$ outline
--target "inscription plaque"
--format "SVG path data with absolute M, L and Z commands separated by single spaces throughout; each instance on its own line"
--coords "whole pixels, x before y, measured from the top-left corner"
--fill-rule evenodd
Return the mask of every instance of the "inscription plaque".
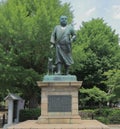
M 71 107 L 72 101 L 72 96 L 70 95 L 48 95 L 48 112 L 71 112 L 71 109 L 72 105 Z

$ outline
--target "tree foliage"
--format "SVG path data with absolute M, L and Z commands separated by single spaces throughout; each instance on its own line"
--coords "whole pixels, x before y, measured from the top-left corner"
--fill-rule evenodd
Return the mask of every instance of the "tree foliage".
M 104 23 L 103 19 L 98 19 L 92 19 L 91 21 L 82 23 L 82 26 L 79 31 L 78 29 L 77 35 L 77 39 L 76 44 L 74 44 L 73 50 L 74 62 L 75 60 L 74 68 L 71 69 L 78 74 L 78 79 L 84 79 L 84 85 L 89 86 L 97 85 L 98 86 L 100 84 L 101 80 L 105 80 L 104 79 L 103 73 L 111 69 L 118 68 L 120 66 L 118 53 L 120 53 L 120 48 L 118 44 L 118 35 L 105 23 Z
M 114 70 L 110 70 L 104 73 L 104 74 L 107 78 L 106 81 L 103 82 L 107 85 L 108 92 L 107 90 L 108 95 L 112 94 L 115 95 L 111 97 L 109 101 L 112 102 L 110 101 L 117 103 L 115 102 L 119 102 L 120 100 L 120 70 L 118 69 L 112 69 Z
M 1 57 L 0 66 L 0 87 L 1 89 L 6 86 L 5 90 L 6 89 L 10 89 L 13 92 L 18 92 L 22 91 L 21 92 L 25 98 L 30 99 L 35 95 L 36 96 L 38 90 L 37 86 L 36 81 L 40 80 L 42 75 L 46 73 L 47 69 L 47 63 L 48 57 L 50 53 L 49 44 L 51 33 L 53 29 L 54 26 L 59 23 L 59 17 L 63 14 L 68 16 L 69 18 L 68 22 L 71 22 L 73 15 L 72 17 L 72 13 L 70 10 L 70 5 L 68 4 L 63 4 L 58 0 L 49 0 L 51 1 L 45 0 L 6 0 L 0 4 L 0 53 L 1 51 L 0 59 Z
M 72 67 L 71 71 L 77 75 L 78 80 L 82 80 L 83 82 L 83 86 L 88 92 L 89 90 L 89 97 L 91 93 L 91 91 L 92 89 L 95 96 L 96 92 L 94 92 L 93 86 L 95 86 L 99 88 L 101 90 L 107 93 L 108 87 L 106 86 L 108 85 L 103 82 L 104 81 L 106 80 L 106 76 L 102 73 L 115 69 L 120 69 L 120 47 L 118 43 L 118 36 L 115 32 L 115 30 L 112 30 L 111 27 L 106 24 L 103 19 L 98 18 L 96 19 L 92 19 L 92 20 L 87 22 L 83 22 L 81 27 L 80 30 L 77 31 L 77 38 L 76 42 L 73 47 L 74 66 L 75 67 Z M 84 98 L 82 95 L 82 91 L 81 89 L 80 98 L 84 100 Z M 113 93 L 111 97 L 115 96 L 113 95 Z
M 86 89 L 84 88 L 80 89 L 80 91 L 82 99 L 80 99 L 80 105 L 83 107 L 85 107 L 89 105 L 89 109 L 91 107 L 95 107 L 93 108 L 97 107 L 95 106 L 99 107 L 103 106 L 104 103 L 107 102 L 107 101 L 109 97 L 106 92 L 105 92 L 101 90 L 95 86 L 94 87 L 90 89 Z

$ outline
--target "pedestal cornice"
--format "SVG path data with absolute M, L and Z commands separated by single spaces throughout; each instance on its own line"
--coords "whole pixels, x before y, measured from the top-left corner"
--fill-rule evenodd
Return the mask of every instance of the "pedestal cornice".
M 78 81 L 66 82 L 47 82 L 37 81 L 38 86 L 41 87 L 48 87 L 53 86 L 51 87 L 55 86 L 56 88 L 60 86 L 63 87 L 72 87 L 70 86 L 75 87 L 76 87 L 80 88 L 82 84 L 82 81 Z

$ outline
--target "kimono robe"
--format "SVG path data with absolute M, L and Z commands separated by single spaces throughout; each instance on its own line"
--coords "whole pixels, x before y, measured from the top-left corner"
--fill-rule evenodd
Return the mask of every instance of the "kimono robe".
M 59 63 L 63 63 L 65 65 L 69 66 L 74 63 L 71 55 L 71 40 L 72 36 L 75 36 L 75 32 L 72 25 L 66 25 L 66 27 L 62 27 L 61 25 L 57 25 L 54 29 L 54 31 L 53 31 L 51 36 L 51 40 L 50 40 L 52 44 L 54 44 L 56 48 L 56 59 L 55 63 L 57 64 Z

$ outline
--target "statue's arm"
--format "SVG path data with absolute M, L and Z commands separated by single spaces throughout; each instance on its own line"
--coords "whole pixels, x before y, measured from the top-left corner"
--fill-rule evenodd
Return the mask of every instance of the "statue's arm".
M 56 38 L 56 27 L 55 27 L 51 35 L 50 44 L 51 42 L 50 48 L 53 48 L 55 46 Z
M 55 44 L 56 40 L 56 27 L 55 27 L 51 35 L 50 43 L 53 44 Z
M 74 42 L 76 39 L 76 33 L 74 29 L 73 25 L 71 25 L 71 42 Z

